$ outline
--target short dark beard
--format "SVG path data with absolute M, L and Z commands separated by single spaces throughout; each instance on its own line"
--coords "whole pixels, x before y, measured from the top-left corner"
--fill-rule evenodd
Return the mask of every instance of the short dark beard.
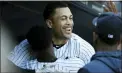
M 70 39 L 63 36 L 58 35 L 57 32 L 56 33 L 54 29 L 53 32 L 53 37 L 58 38 L 56 39 L 67 40 Z

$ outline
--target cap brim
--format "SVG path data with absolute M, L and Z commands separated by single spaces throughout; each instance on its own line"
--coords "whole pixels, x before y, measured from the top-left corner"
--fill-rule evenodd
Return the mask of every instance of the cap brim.
M 92 21 L 93 26 L 97 26 L 97 23 L 98 17 L 95 17 Z
M 100 15 L 99 17 L 106 16 L 112 16 L 113 15 L 118 16 L 122 15 L 120 13 L 116 14 L 112 12 L 105 12 L 101 14 Z M 98 25 L 96 24 L 97 22 L 98 17 L 97 17 L 95 17 L 92 22 L 93 25 L 96 26 Z

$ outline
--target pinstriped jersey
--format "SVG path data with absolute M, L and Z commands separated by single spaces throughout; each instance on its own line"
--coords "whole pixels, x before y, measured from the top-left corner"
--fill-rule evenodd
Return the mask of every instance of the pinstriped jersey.
M 52 63 L 45 63 L 45 66 L 44 67 L 40 67 L 38 66 L 37 70 L 36 68 L 36 73 L 47 72 L 51 72 L 49 73 L 53 72 L 51 73 L 58 72 L 65 72 L 69 73 L 74 72 L 76 73 L 83 65 L 81 64 L 83 64 L 81 59 L 80 61 L 80 58 L 73 57 L 73 58 L 64 59 L 60 59 L 60 57 L 57 61 L 56 59 L 56 62 Z M 41 63 L 37 62 L 39 66 L 39 64 Z M 35 61 L 37 61 L 36 59 Z M 69 63 L 69 61 L 70 61 L 70 62 Z
M 91 57 L 95 54 L 95 51 L 93 47 L 86 41 L 77 35 L 73 33 L 72 32 L 72 36 L 67 42 L 67 43 L 58 49 L 57 50 L 54 46 L 54 52 L 56 57 L 61 59 L 65 59 L 74 58 L 72 57 L 80 58 L 80 59 L 82 62 L 81 67 L 82 67 L 86 64 L 90 62 Z M 33 70 L 37 68 L 38 68 L 36 64 L 37 62 L 35 63 L 34 59 L 36 59 L 33 55 L 32 56 L 30 52 L 29 49 L 30 51 L 30 46 L 26 38 L 25 40 L 24 40 L 14 48 L 14 49 L 10 54 L 8 57 L 8 59 L 14 63 L 16 65 L 24 69 L 29 69 Z M 40 68 L 41 66 L 42 68 L 45 63 L 42 62 L 39 64 Z M 70 61 L 69 62 L 70 64 Z

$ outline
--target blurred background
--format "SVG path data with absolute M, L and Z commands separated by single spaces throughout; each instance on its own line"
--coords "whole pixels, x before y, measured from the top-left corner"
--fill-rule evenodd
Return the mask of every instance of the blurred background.
M 25 35 L 32 26 L 37 25 L 46 25 L 43 19 L 42 15 L 44 8 L 44 6 L 50 1 L 5 1 L 7 2 L 0 1 L 0 15 L 1 33 L 1 72 L 22 72 L 20 73 L 26 72 L 30 73 L 31 72 L 33 73 L 34 71 L 30 71 L 21 69 L 12 64 L 11 62 L 7 60 L 7 56 L 10 52 L 18 43 L 24 39 L 25 39 Z M 92 19 L 97 16 L 101 13 L 103 13 L 103 9 L 102 5 L 105 4 L 105 1 L 68 1 L 69 6 L 73 14 L 74 18 L 74 22 L 75 24 L 73 32 L 77 34 L 81 37 L 85 39 L 87 41 L 92 45 L 93 44 L 92 41 L 93 39 L 92 34 Z M 115 3 L 120 14 L 121 12 L 122 14 L 122 2 L 118 1 L 115 2 Z

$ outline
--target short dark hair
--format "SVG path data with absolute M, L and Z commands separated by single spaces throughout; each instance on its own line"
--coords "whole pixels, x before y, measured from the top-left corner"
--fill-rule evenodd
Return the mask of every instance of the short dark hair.
M 55 1 L 57 2 L 51 2 L 47 4 L 44 10 L 43 14 L 44 20 L 48 19 L 49 18 L 53 15 L 56 8 L 59 8 L 68 7 L 68 4 L 65 2 L 59 1 Z
M 52 42 L 52 36 L 51 29 L 48 28 L 44 26 L 35 26 L 31 28 L 27 34 L 26 37 L 28 41 L 31 46 L 31 47 L 34 52 L 39 51 L 45 50 L 50 47 L 50 46 Z

